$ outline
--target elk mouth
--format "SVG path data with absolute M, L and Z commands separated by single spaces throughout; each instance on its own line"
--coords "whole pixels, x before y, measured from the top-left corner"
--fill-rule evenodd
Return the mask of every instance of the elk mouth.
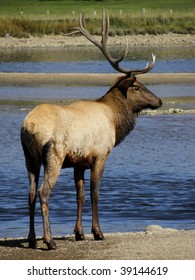
M 154 106 L 150 105 L 152 106 L 148 106 L 146 109 L 156 110 L 157 109 L 163 105 Z
M 161 107 L 163 104 L 161 99 L 158 100 L 158 105 L 155 101 L 155 105 L 149 104 L 147 107 L 146 105 L 144 109 L 148 109 L 155 110 Z
M 142 106 L 136 107 L 134 108 L 133 113 L 137 115 L 138 117 L 142 111 L 145 110 L 149 109 L 154 110 L 155 110 L 162 106 L 162 100 L 161 102 L 160 100 L 159 105 L 149 105 L 141 107 Z

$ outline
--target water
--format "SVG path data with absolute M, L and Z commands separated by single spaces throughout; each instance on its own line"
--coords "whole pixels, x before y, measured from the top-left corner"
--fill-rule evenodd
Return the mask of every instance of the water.
M 8 86 L 0 86 L 0 100 L 25 100 L 29 101 L 36 100 L 58 99 L 56 100 L 73 99 L 81 99 L 79 98 L 87 99 L 92 98 L 94 99 L 102 96 L 108 91 L 109 87 L 78 87 L 71 86 L 71 87 L 61 87 L 56 86 L 48 87 L 29 87 L 25 86 L 25 87 L 18 86 L 16 87 L 12 86 L 6 87 Z M 186 96 L 190 97 L 195 95 L 195 86 L 191 84 L 177 85 L 171 85 L 167 84 L 162 86 L 156 85 L 150 85 L 146 87 L 149 89 L 161 98 L 166 97 L 179 97 Z
M 143 230 L 145 226 L 153 224 L 180 229 L 195 229 L 195 174 L 194 170 L 195 162 L 195 115 L 172 115 L 168 116 L 140 116 L 134 130 L 125 140 L 122 144 L 114 149 L 106 164 L 105 170 L 100 190 L 99 217 L 103 232 L 134 231 Z M 0 201 L 0 237 L 9 237 L 28 236 L 28 180 L 24 162 L 23 152 L 20 143 L 20 129 L 22 121 L 28 112 L 32 109 L 32 105 L 5 105 L 0 105 L 0 121 L 1 125 L 0 136 L 0 188 L 1 192 Z M 57 50 L 34 50 L 0 51 L 0 72 L 108 72 L 112 71 L 108 63 L 104 61 L 100 53 L 92 47 L 86 49 L 72 48 Z M 50 212 L 52 231 L 53 235 L 72 234 L 76 218 L 76 199 L 72 169 L 63 170 L 56 186 L 52 193 L 50 203 Z M 150 48 L 132 48 L 125 65 L 132 68 L 145 66 L 145 61 L 153 51 L 158 57 L 154 72 L 195 72 L 195 50 L 190 47 L 180 48 Z M 19 100 L 56 99 L 60 100 L 64 99 L 93 98 L 99 97 L 106 91 L 108 87 L 59 87 L 0 87 L 0 99 Z M 194 85 L 156 85 L 148 87 L 160 97 L 171 96 L 195 96 Z M 83 224 L 86 233 L 90 233 L 91 223 L 91 210 L 89 188 L 89 171 L 86 171 L 86 200 L 83 211 Z M 36 218 L 36 227 L 37 235 L 42 235 L 42 222 L 39 203 L 37 203 Z
M 67 47 L 65 48 L 44 50 L 46 49 L 26 49 L 11 51 L 0 50 L 0 72 L 27 72 L 31 73 L 38 72 L 43 72 L 47 73 L 52 72 L 58 73 L 60 72 L 101 73 L 109 73 L 114 71 L 98 49 L 94 47 Z M 145 67 L 147 60 L 151 61 L 151 53 L 154 53 L 158 57 L 153 71 L 158 73 L 181 72 L 195 72 L 195 48 L 191 46 L 179 47 L 138 47 L 130 47 L 128 56 L 122 64 L 125 68 L 132 69 L 141 69 Z M 111 51 L 114 57 L 119 57 L 122 51 L 119 47 L 112 47 Z

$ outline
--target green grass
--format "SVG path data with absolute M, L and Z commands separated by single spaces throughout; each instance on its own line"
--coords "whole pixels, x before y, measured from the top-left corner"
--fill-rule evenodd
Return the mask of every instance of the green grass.
M 68 32 L 70 28 L 76 25 L 76 21 L 80 13 L 84 12 L 86 16 L 89 30 L 96 35 L 100 33 L 101 19 L 102 9 L 104 7 L 109 10 L 111 22 L 110 35 L 137 34 L 159 34 L 171 32 L 180 33 L 188 33 L 195 34 L 195 7 L 194 0 L 155 0 L 121 0 L 123 1 L 114 0 L 55 0 L 0 0 L 0 36 L 4 36 L 7 34 L 20 37 L 27 36 L 30 34 L 34 35 L 53 34 L 59 34 Z
M 138 13 L 143 11 L 143 9 L 146 9 L 146 13 L 159 12 L 165 11 L 169 12 L 171 8 L 174 12 L 193 12 L 195 7 L 194 0 L 142 0 L 98 0 L 58 0 L 0 0 L 0 15 L 16 15 L 22 12 L 27 15 L 38 16 L 43 16 L 47 14 L 47 11 L 49 11 L 50 15 L 61 17 L 62 16 L 71 16 L 73 11 L 76 13 L 84 12 L 83 11 L 88 13 L 96 11 L 97 13 L 101 12 L 103 6 L 111 11 L 118 13 L 121 9 L 125 13 L 133 14 L 134 13 Z

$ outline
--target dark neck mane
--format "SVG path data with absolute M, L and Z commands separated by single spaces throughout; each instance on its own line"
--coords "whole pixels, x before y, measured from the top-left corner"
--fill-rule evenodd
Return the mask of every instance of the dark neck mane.
M 123 94 L 116 89 L 114 89 L 102 97 L 95 101 L 103 103 L 107 105 L 112 109 L 115 126 L 116 136 L 116 141 L 115 146 L 119 144 L 133 129 L 135 125 L 135 121 L 136 117 L 133 113 L 128 107 L 127 103 L 127 99 L 123 96 Z

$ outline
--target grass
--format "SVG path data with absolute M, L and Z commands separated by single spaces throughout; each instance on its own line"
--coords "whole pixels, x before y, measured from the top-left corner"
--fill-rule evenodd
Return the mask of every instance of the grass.
M 157 1 L 149 0 L 98 0 L 48 0 L 0 0 L 0 36 L 13 35 L 11 36 L 23 37 L 31 35 L 56 34 L 60 34 L 69 32 L 70 28 L 76 25 L 80 13 L 84 12 L 86 16 L 87 26 L 90 31 L 94 34 L 100 34 L 102 6 L 109 10 L 111 24 L 110 35 L 141 34 L 160 34 L 172 32 L 185 34 L 186 33 L 195 34 L 195 9 L 194 0 L 155 0 Z
M 184 12 L 193 11 L 195 7 L 194 0 L 168 0 L 170 1 L 164 0 L 124 0 L 81 0 L 28 0 L 0 0 L 0 15 L 7 15 L 20 14 L 22 10 L 22 12 L 27 15 L 40 16 L 47 15 L 47 11 L 49 11 L 49 14 L 54 16 L 71 16 L 73 11 L 77 14 L 83 11 L 90 14 L 95 11 L 100 14 L 103 6 L 108 9 L 112 12 L 116 12 L 122 10 L 131 14 L 139 12 L 138 13 L 144 9 L 148 12 L 170 11 L 171 8 L 173 12 Z

